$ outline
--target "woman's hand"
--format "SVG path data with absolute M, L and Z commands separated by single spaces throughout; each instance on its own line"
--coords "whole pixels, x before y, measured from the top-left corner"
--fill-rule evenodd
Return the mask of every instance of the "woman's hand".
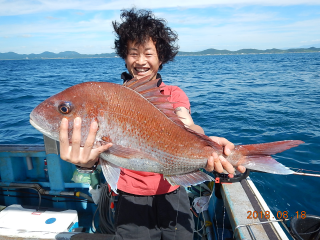
M 108 149 L 112 146 L 112 142 L 105 145 L 99 146 L 94 146 L 96 135 L 98 128 L 97 122 L 92 122 L 90 128 L 89 133 L 84 146 L 82 147 L 80 146 L 81 140 L 81 119 L 82 118 L 78 117 L 74 119 L 74 125 L 73 129 L 72 142 L 69 146 L 68 131 L 68 120 L 65 118 L 62 119 L 60 126 L 60 134 L 59 138 L 60 142 L 60 155 L 61 159 L 79 166 L 82 167 L 89 168 L 93 166 L 97 161 L 100 154 Z
M 204 169 L 210 172 L 215 171 L 219 173 L 220 173 L 224 170 L 225 170 L 229 173 L 229 177 L 232 178 L 234 174 L 234 168 L 221 154 L 219 157 L 217 153 L 213 152 L 211 156 L 209 156 L 209 157 L 206 168 Z M 220 145 L 224 148 L 224 153 L 227 157 L 228 156 L 234 148 L 234 144 L 224 138 L 211 136 L 213 137 L 210 137 L 212 140 Z M 246 169 L 246 168 L 242 166 L 238 166 L 237 169 L 239 172 L 244 173 Z

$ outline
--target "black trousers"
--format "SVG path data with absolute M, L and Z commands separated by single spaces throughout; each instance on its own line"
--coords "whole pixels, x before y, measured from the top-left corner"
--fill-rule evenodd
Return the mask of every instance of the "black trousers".
M 121 191 L 118 198 L 118 203 L 116 207 L 115 221 L 116 235 L 115 239 L 146 240 L 192 240 L 194 227 L 193 216 L 190 210 L 190 204 L 186 191 L 182 186 L 179 189 L 167 194 L 151 196 L 142 196 L 129 194 Z

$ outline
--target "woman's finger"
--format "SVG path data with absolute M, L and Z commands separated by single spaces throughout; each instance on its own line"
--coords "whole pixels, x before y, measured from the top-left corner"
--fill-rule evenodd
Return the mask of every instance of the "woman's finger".
M 111 147 L 112 147 L 113 144 L 111 143 L 107 143 L 109 144 L 103 145 L 93 150 L 96 151 L 98 154 L 99 156 L 102 152 L 106 151 Z
M 214 158 L 212 155 L 208 157 L 207 165 L 206 166 L 205 170 L 209 172 L 212 172 L 214 169 Z
M 219 157 L 218 156 L 214 158 L 214 170 L 219 173 L 222 173 L 223 171 L 223 169 L 221 161 Z
M 225 138 L 220 138 L 220 145 L 224 146 L 224 154 L 228 156 L 234 148 L 235 147 L 233 143 L 229 141 Z
M 220 158 L 220 162 L 221 162 L 223 168 L 230 174 L 234 174 L 234 167 L 222 156 L 218 157 Z
M 85 159 L 90 159 L 90 155 L 96 138 L 96 134 L 98 129 L 98 125 L 96 121 L 92 122 L 90 128 L 89 133 L 84 146 L 83 149 L 82 158 Z
M 81 165 L 84 167 L 91 167 L 97 162 L 99 155 L 103 152 L 108 150 L 112 145 L 112 143 L 108 143 L 108 144 L 101 146 L 97 148 L 91 150 L 90 155 L 86 161 L 86 162 Z
M 242 173 L 243 173 L 247 170 L 246 169 L 245 167 L 240 165 L 240 166 L 237 167 L 237 170 Z
M 79 163 L 80 148 L 81 138 L 81 119 L 80 117 L 76 117 L 74 120 L 73 130 L 72 139 L 72 147 L 70 155 L 70 158 L 76 160 L 74 161 L 78 161 L 75 164 Z
M 69 147 L 68 130 L 68 120 L 65 118 L 63 118 L 60 124 L 59 136 L 60 148 L 60 157 L 64 160 L 69 160 Z

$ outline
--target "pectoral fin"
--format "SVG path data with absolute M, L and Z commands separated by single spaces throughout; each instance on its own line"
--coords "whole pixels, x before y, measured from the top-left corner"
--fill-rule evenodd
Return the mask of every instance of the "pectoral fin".
M 152 160 L 157 162 L 159 161 L 149 154 L 142 151 L 138 149 L 136 149 L 125 147 L 119 145 L 113 144 L 108 150 L 109 153 L 122 158 L 133 159 L 147 159 Z
M 117 166 L 111 163 L 100 158 L 100 165 L 101 165 L 104 176 L 105 177 L 107 182 L 110 186 L 113 192 L 117 193 L 117 183 L 119 179 L 120 175 L 120 168 Z

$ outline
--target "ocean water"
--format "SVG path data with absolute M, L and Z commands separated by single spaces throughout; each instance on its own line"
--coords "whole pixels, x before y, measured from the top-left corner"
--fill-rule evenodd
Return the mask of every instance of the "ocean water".
M 203 127 L 207 135 L 224 137 L 236 144 L 249 144 L 285 140 L 303 140 L 305 144 L 276 155 L 278 161 L 289 167 L 317 171 L 320 175 L 320 53 L 297 54 L 284 54 L 200 56 L 176 57 L 175 61 L 165 65 L 161 73 L 165 83 L 181 87 L 187 94 L 191 103 L 192 116 L 196 124 Z M 123 60 L 118 58 L 102 58 L 100 59 L 63 59 L 39 60 L 0 61 L 0 144 L 39 144 L 43 143 L 42 135 L 29 124 L 29 115 L 33 108 L 48 97 L 61 91 L 70 86 L 87 81 L 104 81 L 121 83 L 120 75 L 125 69 Z M 294 175 L 284 176 L 262 173 L 251 173 L 251 177 L 269 206 L 274 213 L 288 211 L 289 218 L 304 211 L 308 214 L 320 215 L 320 178 Z

